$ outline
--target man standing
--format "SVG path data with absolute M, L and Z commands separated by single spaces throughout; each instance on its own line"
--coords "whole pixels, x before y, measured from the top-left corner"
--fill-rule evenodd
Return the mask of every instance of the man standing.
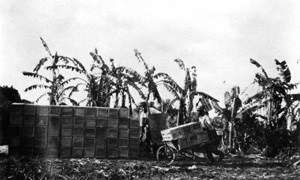
M 208 132 L 209 140 L 212 140 L 212 142 L 204 146 L 205 152 L 208 158 L 211 162 L 212 164 L 215 163 L 215 160 L 212 154 L 219 155 L 218 162 L 222 161 L 224 157 L 224 153 L 218 149 L 218 147 L 221 141 L 222 135 L 217 135 L 217 133 L 212 123 L 211 119 L 208 115 L 208 113 L 205 109 L 204 106 L 200 105 L 197 109 L 198 109 L 199 121 L 201 124 L 204 130 Z

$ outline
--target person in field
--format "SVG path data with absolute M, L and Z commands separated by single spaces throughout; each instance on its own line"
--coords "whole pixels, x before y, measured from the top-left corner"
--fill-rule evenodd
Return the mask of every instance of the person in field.
M 203 105 L 199 105 L 197 109 L 198 109 L 199 121 L 201 124 L 204 130 L 208 132 L 209 140 L 212 140 L 212 142 L 205 145 L 204 144 L 204 149 L 208 159 L 209 159 L 211 163 L 215 163 L 216 161 L 212 154 L 218 155 L 219 156 L 218 161 L 220 162 L 222 161 L 224 157 L 224 153 L 218 149 L 219 146 L 222 138 L 222 134 L 221 133 L 218 135 L 216 130 L 214 126 L 214 124 L 207 111 L 204 107 Z

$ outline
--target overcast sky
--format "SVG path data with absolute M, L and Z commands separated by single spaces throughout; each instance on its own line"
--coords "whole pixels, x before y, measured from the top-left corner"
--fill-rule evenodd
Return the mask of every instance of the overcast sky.
M 274 60 L 286 60 L 292 72 L 292 82 L 300 82 L 300 39 L 300 3 L 296 0 L 248 0 L 244 1 L 240 0 L 180 1 L 172 0 L 168 1 L 142 0 L 118 0 L 96 1 L 60 0 L 41 1 L 25 0 L 21 1 L 11 0 L 9 1 L 0 1 L 0 85 L 12 86 L 19 91 L 23 99 L 34 101 L 42 93 L 38 91 L 24 92 L 25 88 L 37 82 L 33 78 L 22 76 L 22 71 L 32 71 L 40 59 L 48 55 L 41 43 L 40 36 L 44 39 L 53 53 L 78 58 L 87 68 L 92 62 L 92 57 L 88 54 L 96 48 L 102 56 L 108 63 L 110 58 L 114 58 L 117 65 L 124 65 L 143 72 L 142 65 L 135 57 L 133 50 L 138 49 L 148 64 L 156 67 L 157 72 L 166 72 L 183 86 L 184 74 L 173 60 L 180 57 L 188 67 L 196 66 L 198 74 L 198 90 L 209 94 L 223 102 L 223 93 L 238 84 L 243 91 L 253 81 L 255 73 L 260 71 L 254 65 L 250 64 L 250 57 L 256 60 L 264 67 L 271 77 L 277 77 Z M 162 92 L 164 97 L 171 96 L 166 92 Z

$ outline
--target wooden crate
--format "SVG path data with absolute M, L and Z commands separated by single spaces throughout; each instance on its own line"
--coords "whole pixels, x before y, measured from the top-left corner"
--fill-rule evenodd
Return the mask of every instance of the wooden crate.
M 73 128 L 71 127 L 62 127 L 61 130 L 61 137 L 66 137 L 74 135 L 73 134 Z
M 119 111 L 119 118 L 127 118 L 127 120 L 130 116 L 129 115 L 129 109 L 125 108 L 120 108 Z
M 83 128 L 73 128 L 73 136 L 76 137 L 84 137 L 85 133 L 85 129 Z
M 107 147 L 110 148 L 117 148 L 118 146 L 118 139 L 114 138 L 108 138 L 107 141 Z
M 138 120 L 139 122 L 140 118 L 140 113 L 134 110 L 133 109 L 132 115 L 129 117 L 134 120 Z
M 89 107 L 85 109 L 85 116 L 88 117 L 92 117 L 96 118 L 97 116 L 97 108 L 93 107 Z
M 37 115 L 43 115 L 48 116 L 49 114 L 49 106 L 37 106 Z
M 107 137 L 110 138 L 118 138 L 118 129 L 108 129 Z
M 106 155 L 107 151 L 106 147 L 97 147 L 96 150 L 96 158 L 106 158 Z
M 24 115 L 23 120 L 23 126 L 28 127 L 30 127 L 35 126 L 36 116 L 34 115 Z
M 194 134 L 197 133 L 204 131 L 203 130 L 203 129 L 200 122 L 195 122 L 197 123 L 193 123 L 192 126 L 192 130 Z
M 95 147 L 95 145 L 96 141 L 95 143 L 96 139 L 94 138 L 85 138 L 84 143 L 84 147 L 87 149 L 94 149 Z
M 119 118 L 119 109 L 117 108 L 109 108 L 108 111 L 108 117 L 110 118 L 114 118 L 115 119 Z
M 87 108 L 78 107 L 74 107 L 74 116 L 77 117 L 84 117 L 85 115 L 85 109 Z
M 96 147 L 106 147 L 107 145 L 107 139 L 103 139 L 97 138 L 96 141 Z
M 193 132 L 191 126 L 184 126 L 183 128 L 182 126 L 182 131 L 184 136 L 188 136 L 192 134 Z
M 35 137 L 41 137 L 45 138 L 47 135 L 47 131 L 46 127 L 35 127 Z
M 96 137 L 102 139 L 106 139 L 107 137 L 107 135 L 108 129 L 104 127 L 97 127 L 96 130 Z
M 50 118 L 48 116 L 40 115 L 38 115 L 36 119 L 36 126 L 47 126 L 48 122 L 48 118 Z
M 34 137 L 35 129 L 35 127 L 23 127 L 22 133 L 22 137 Z
M 12 115 L 16 115 L 17 114 L 22 115 L 23 113 L 24 104 L 22 103 L 13 103 L 10 107 L 10 112 Z
M 47 148 L 58 148 L 59 146 L 59 137 L 48 137 L 47 144 Z
M 74 126 L 77 127 L 84 127 L 85 125 L 85 118 L 83 117 L 75 117 L 74 120 Z
M 52 116 L 60 116 L 61 113 L 59 112 L 61 111 L 60 106 L 55 106 L 51 105 L 49 108 L 49 114 Z
M 24 115 L 36 115 L 36 111 L 37 107 L 36 105 L 26 104 L 24 104 Z
M 178 149 L 181 150 L 185 148 L 192 146 L 191 145 L 190 139 L 188 137 L 184 137 L 186 138 L 182 138 L 175 141 L 178 141 Z
M 115 159 L 118 158 L 119 152 L 118 153 L 118 148 L 109 148 L 108 146 L 107 153 L 107 158 Z
M 112 118 L 108 118 L 108 128 L 118 128 L 118 121 L 120 120 Z
M 13 137 L 21 137 L 22 135 L 22 127 L 11 127 L 10 130 L 10 136 Z
M 10 118 L 10 125 L 13 126 L 22 126 L 23 119 L 23 115 L 21 114 L 12 114 Z
M 61 141 L 60 142 L 61 146 L 59 147 L 72 147 L 72 143 L 73 139 L 72 137 L 61 137 Z
M 130 128 L 140 128 L 140 121 L 138 120 L 131 119 L 130 122 Z
M 33 154 L 36 156 L 45 157 L 46 155 L 46 148 L 42 147 L 35 147 L 33 151 Z
M 59 129 L 60 127 L 60 121 L 61 121 L 60 117 L 56 116 L 50 116 L 49 123 L 49 129 Z
M 84 149 L 84 158 L 91 158 L 95 157 L 95 149 Z
M 118 147 L 127 147 L 128 149 L 129 145 L 129 139 L 127 138 L 122 138 L 118 139 Z
M 61 106 L 61 116 L 65 117 L 66 116 L 73 116 L 74 112 L 73 114 L 73 107 L 65 106 Z
M 98 127 L 108 127 L 108 120 L 107 119 L 103 119 L 101 118 L 102 119 L 97 119 L 96 122 L 97 122 L 96 125 Z
M 11 137 L 10 140 L 10 148 L 13 147 L 20 147 L 21 145 L 21 138 L 19 137 Z
M 126 147 L 122 148 L 124 147 L 120 147 L 119 150 L 119 158 L 129 158 L 129 149 Z
M 48 136 L 59 136 L 60 134 L 60 128 L 53 128 L 49 126 L 48 129 Z
M 96 129 L 94 128 L 86 128 L 85 131 L 85 137 L 91 137 L 95 138 L 96 136 Z
M 124 128 L 128 129 L 130 125 L 130 119 L 128 118 L 119 118 L 119 128 Z
M 117 137 L 122 138 L 129 138 L 129 129 L 119 129 L 119 136 Z
M 73 125 L 73 118 L 71 117 L 62 117 L 61 120 L 62 121 L 61 124 L 62 127 L 72 127 Z
M 22 143 L 21 141 L 22 147 L 30 148 L 28 147 L 33 148 L 34 146 L 34 138 L 32 137 L 26 137 L 22 138 Z
M 83 148 L 84 146 L 84 138 L 78 137 L 73 137 L 73 147 L 79 148 Z
M 70 147 L 64 147 L 60 148 L 60 150 L 59 157 L 64 158 L 71 158 L 72 156 L 72 148 Z
M 59 149 L 57 148 L 47 148 L 46 151 L 46 157 L 57 158 L 59 153 Z
M 140 139 L 138 138 L 130 138 L 129 140 L 129 144 L 130 148 L 138 148 L 140 145 Z
M 131 148 L 130 146 L 129 151 L 129 158 L 130 158 L 134 159 L 139 158 L 140 153 L 140 149 L 138 148 Z
M 139 138 L 140 136 L 140 130 L 141 132 L 140 128 L 132 129 L 134 128 L 130 129 L 129 136 L 131 138 Z
M 86 120 L 86 127 L 91 127 L 95 128 L 96 126 L 96 119 L 88 118 Z
M 83 158 L 83 155 L 84 149 L 80 148 L 73 148 L 72 151 L 72 157 L 77 158 Z
M 97 108 L 98 114 L 97 112 L 97 117 L 101 119 L 106 119 L 108 116 L 108 108 L 102 107 L 98 108 L 100 107 Z
M 198 143 L 203 143 L 209 141 L 209 139 L 208 132 L 206 131 L 202 131 L 204 132 L 199 132 L 197 135 L 198 139 Z
M 45 137 L 35 137 L 34 142 L 34 146 L 37 147 L 41 147 L 46 148 L 47 142 L 47 138 Z
M 180 128 L 176 127 L 172 127 L 174 128 L 171 128 L 161 131 L 161 133 L 163 141 L 170 141 L 182 138 L 183 136 L 184 138 L 184 135 L 181 128 L 179 127 Z

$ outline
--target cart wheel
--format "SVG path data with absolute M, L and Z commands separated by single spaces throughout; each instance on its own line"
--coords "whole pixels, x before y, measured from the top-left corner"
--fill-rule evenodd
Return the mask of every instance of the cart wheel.
M 174 161 L 176 157 L 176 155 L 173 151 L 172 153 L 168 148 L 165 148 L 165 146 L 160 146 L 157 151 L 156 153 L 156 157 L 157 161 L 158 161 L 163 164 L 166 165 L 171 165 Z

